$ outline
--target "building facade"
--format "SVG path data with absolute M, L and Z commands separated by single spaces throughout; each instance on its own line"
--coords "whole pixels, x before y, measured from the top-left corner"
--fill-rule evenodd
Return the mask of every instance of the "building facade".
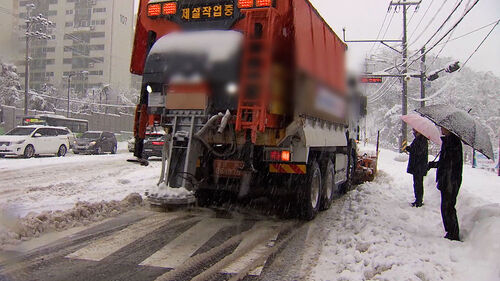
M 8 63 L 13 63 L 18 60 L 20 55 L 19 50 L 19 43 L 17 33 L 19 32 L 18 27 L 20 20 L 18 16 L 19 12 L 18 11 L 19 6 L 18 1 L 20 0 L 8 0 L 0 2 L 0 61 Z
M 108 85 L 113 90 L 128 90 L 132 85 L 132 77 L 129 71 L 130 59 L 133 42 L 134 14 L 133 0 L 19 0 L 18 5 L 20 19 L 25 19 L 27 11 L 26 5 L 33 3 L 36 7 L 31 12 L 31 16 L 40 14 L 52 21 L 53 25 L 48 32 L 52 37 L 51 41 L 35 39 L 31 40 L 30 87 L 34 89 L 40 89 L 46 84 L 55 86 L 60 89 L 66 88 L 66 77 L 71 74 L 84 72 L 84 75 L 73 75 L 71 82 L 71 88 L 78 93 L 84 93 L 95 89 L 99 90 Z M 26 26 L 22 20 L 18 28 L 25 31 Z M 20 72 L 23 77 L 24 68 L 19 67 Z

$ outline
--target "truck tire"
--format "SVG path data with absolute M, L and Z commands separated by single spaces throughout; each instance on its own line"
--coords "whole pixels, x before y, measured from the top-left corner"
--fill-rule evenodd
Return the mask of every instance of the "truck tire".
M 321 194 L 322 186 L 322 182 L 321 171 L 317 162 L 314 159 L 307 169 L 308 173 L 305 184 L 301 185 L 300 189 L 298 193 L 298 201 L 300 208 L 301 213 L 300 217 L 305 220 L 310 220 L 314 219 L 318 212 L 320 208 Z
M 340 194 L 339 193 L 339 189 L 335 182 L 335 171 L 333 162 L 329 159 L 323 172 L 323 184 L 320 208 L 321 211 L 329 209 L 334 199 L 338 198 Z
M 357 157 L 356 152 L 355 144 L 350 146 L 348 154 L 348 163 L 347 170 L 348 168 L 347 178 L 346 182 L 342 185 L 342 191 L 345 193 L 352 190 L 353 188 L 353 178 L 355 173 Z

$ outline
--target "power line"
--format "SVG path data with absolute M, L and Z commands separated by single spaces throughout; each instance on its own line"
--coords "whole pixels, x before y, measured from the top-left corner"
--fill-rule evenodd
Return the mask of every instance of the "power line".
M 369 96 L 368 97 L 369 100 L 378 100 L 381 96 L 385 95 L 386 91 L 398 80 L 393 78 L 392 81 L 389 79 L 387 79 L 381 87 L 371 95 Z
M 445 48 L 447 44 L 450 40 L 456 30 L 455 28 L 450 34 L 448 37 L 448 38 L 441 48 L 437 54 L 434 58 L 430 65 L 431 66 L 433 66 L 437 59 L 438 59 L 442 52 Z M 469 5 L 471 1 L 472 0 L 468 0 L 467 4 L 466 2 L 464 13 L 466 13 L 465 12 L 469 6 Z
M 432 23 L 436 18 L 437 16 L 440 12 L 448 0 L 444 0 L 442 4 L 438 9 L 434 15 L 428 23 L 423 30 L 417 37 L 417 38 L 412 41 L 409 45 L 410 46 L 416 43 L 427 30 Z M 409 36 L 413 36 L 413 34 Z M 414 33 L 416 31 L 415 29 Z
M 429 48 L 420 56 L 416 59 L 412 61 L 411 61 L 409 65 L 411 65 L 416 61 L 420 59 L 420 58 L 428 53 L 433 49 L 447 36 L 458 26 L 469 12 L 476 6 L 479 1 L 480 0 L 476 0 L 472 6 L 466 10 L 460 19 L 443 35 L 433 46 Z
M 496 20 L 493 22 L 478 28 L 466 33 L 456 37 L 452 38 L 445 42 L 438 44 L 439 45 L 446 44 L 447 42 L 451 42 L 462 38 L 479 31 L 484 29 L 492 25 L 497 23 L 500 19 L 498 20 Z
M 385 38 L 386 34 L 387 34 L 388 30 L 390 27 L 393 19 L 396 13 L 396 9 L 394 9 L 391 17 L 388 24 L 386 29 L 384 33 L 381 38 Z M 379 49 L 380 45 L 377 44 L 377 48 L 376 46 L 375 52 Z
M 387 19 L 387 17 L 389 13 L 389 10 L 385 15 L 383 21 L 383 22 L 377 34 L 376 39 L 377 40 L 378 40 L 384 26 Z M 374 43 L 371 48 L 369 52 L 367 52 L 371 55 L 372 52 L 374 47 L 375 47 L 376 43 Z
M 389 93 L 391 88 L 398 82 L 398 79 L 396 77 L 379 96 L 369 100 L 370 103 L 373 103 L 379 100 L 383 97 L 388 93 Z
M 496 23 L 493 27 L 488 33 L 478 46 L 474 51 L 468 58 L 462 66 L 463 67 L 459 70 L 462 70 L 472 57 L 479 49 L 487 39 L 494 30 L 498 25 L 500 22 L 500 20 L 496 22 Z
M 409 67 L 414 63 L 419 60 L 428 53 L 441 43 L 441 41 L 449 35 L 463 20 L 468 13 L 476 6 L 479 1 L 480 0 L 476 0 L 472 6 L 465 11 L 465 12 L 459 20 L 441 37 L 433 46 L 429 48 L 423 53 L 419 56 L 411 61 L 408 66 Z M 419 54 L 420 50 L 411 55 L 408 60 L 404 61 L 397 65 L 389 68 L 384 71 L 386 71 L 405 65 L 403 64 L 409 60 L 409 59 L 414 57 Z
M 418 28 L 423 21 L 423 20 L 426 16 L 432 6 L 434 2 L 434 0 L 432 0 L 430 4 L 424 13 L 423 17 L 420 20 L 415 27 L 415 28 L 409 37 L 410 38 L 412 38 L 414 34 L 418 29 Z
M 461 4 L 462 4 L 463 0 L 460 0 L 459 2 L 452 11 L 441 25 L 436 31 L 427 41 L 423 46 L 425 46 L 430 43 L 435 36 L 440 32 L 445 25 L 450 19 L 453 15 L 458 9 Z

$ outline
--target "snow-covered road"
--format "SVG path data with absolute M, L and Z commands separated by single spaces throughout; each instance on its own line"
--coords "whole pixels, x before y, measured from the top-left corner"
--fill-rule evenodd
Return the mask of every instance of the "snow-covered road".
M 467 281 L 471 280 L 492 281 L 500 280 L 500 190 L 500 178 L 491 172 L 465 167 L 462 186 L 458 199 L 457 208 L 463 242 L 453 242 L 445 239 L 440 212 L 440 195 L 435 186 L 435 175 L 433 170 L 425 179 L 424 207 L 415 209 L 408 204 L 413 201 L 412 177 L 406 173 L 406 160 L 396 153 L 382 149 L 379 162 L 379 175 L 374 182 L 362 185 L 334 203 L 331 209 L 319 215 L 314 222 L 307 245 L 302 247 L 289 245 L 291 252 L 295 255 L 301 254 L 307 257 L 301 273 L 302 279 L 315 280 L 459 280 Z M 81 200 L 93 202 L 120 200 L 132 192 L 142 193 L 156 183 L 161 163 L 153 160 L 148 168 L 125 162 L 131 155 L 123 150 L 119 154 L 94 156 L 72 155 L 64 158 L 0 159 L 0 211 L 7 211 L 21 217 L 30 212 L 40 212 L 46 210 L 63 210 L 72 208 L 76 202 Z
M 146 167 L 126 162 L 126 159 L 131 157 L 131 153 L 121 149 L 117 155 L 75 155 L 70 153 L 65 158 L 52 157 L 25 159 L 0 159 L 0 210 L 7 211 L 12 215 L 21 217 L 30 212 L 40 212 L 48 210 L 65 210 L 73 207 L 76 202 L 81 201 L 98 202 L 104 200 L 120 200 L 133 192 L 143 193 L 147 189 L 156 184 L 161 163 L 157 161 L 152 161 L 150 166 Z
M 334 203 L 331 210 L 321 217 L 329 232 L 318 261 L 313 261 L 315 266 L 308 280 L 461 280 L 465 281 L 474 280 L 489 281 L 500 280 L 500 177 L 490 172 L 464 167 L 463 183 L 458 198 L 457 209 L 463 242 L 453 242 L 443 238 L 444 234 L 440 212 L 440 195 L 435 186 L 435 174 L 433 169 L 425 179 L 424 207 L 418 209 L 410 207 L 409 203 L 414 201 L 411 175 L 406 173 L 406 162 L 395 161 L 399 154 L 382 149 L 379 164 L 379 175 L 375 182 L 362 185 L 356 190 L 349 193 L 347 197 Z

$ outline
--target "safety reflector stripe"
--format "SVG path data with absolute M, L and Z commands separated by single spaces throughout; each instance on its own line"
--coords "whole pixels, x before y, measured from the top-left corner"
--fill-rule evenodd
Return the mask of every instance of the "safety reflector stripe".
M 272 173 L 276 173 L 295 174 L 306 174 L 306 165 L 294 164 L 270 164 L 269 167 L 269 172 Z

